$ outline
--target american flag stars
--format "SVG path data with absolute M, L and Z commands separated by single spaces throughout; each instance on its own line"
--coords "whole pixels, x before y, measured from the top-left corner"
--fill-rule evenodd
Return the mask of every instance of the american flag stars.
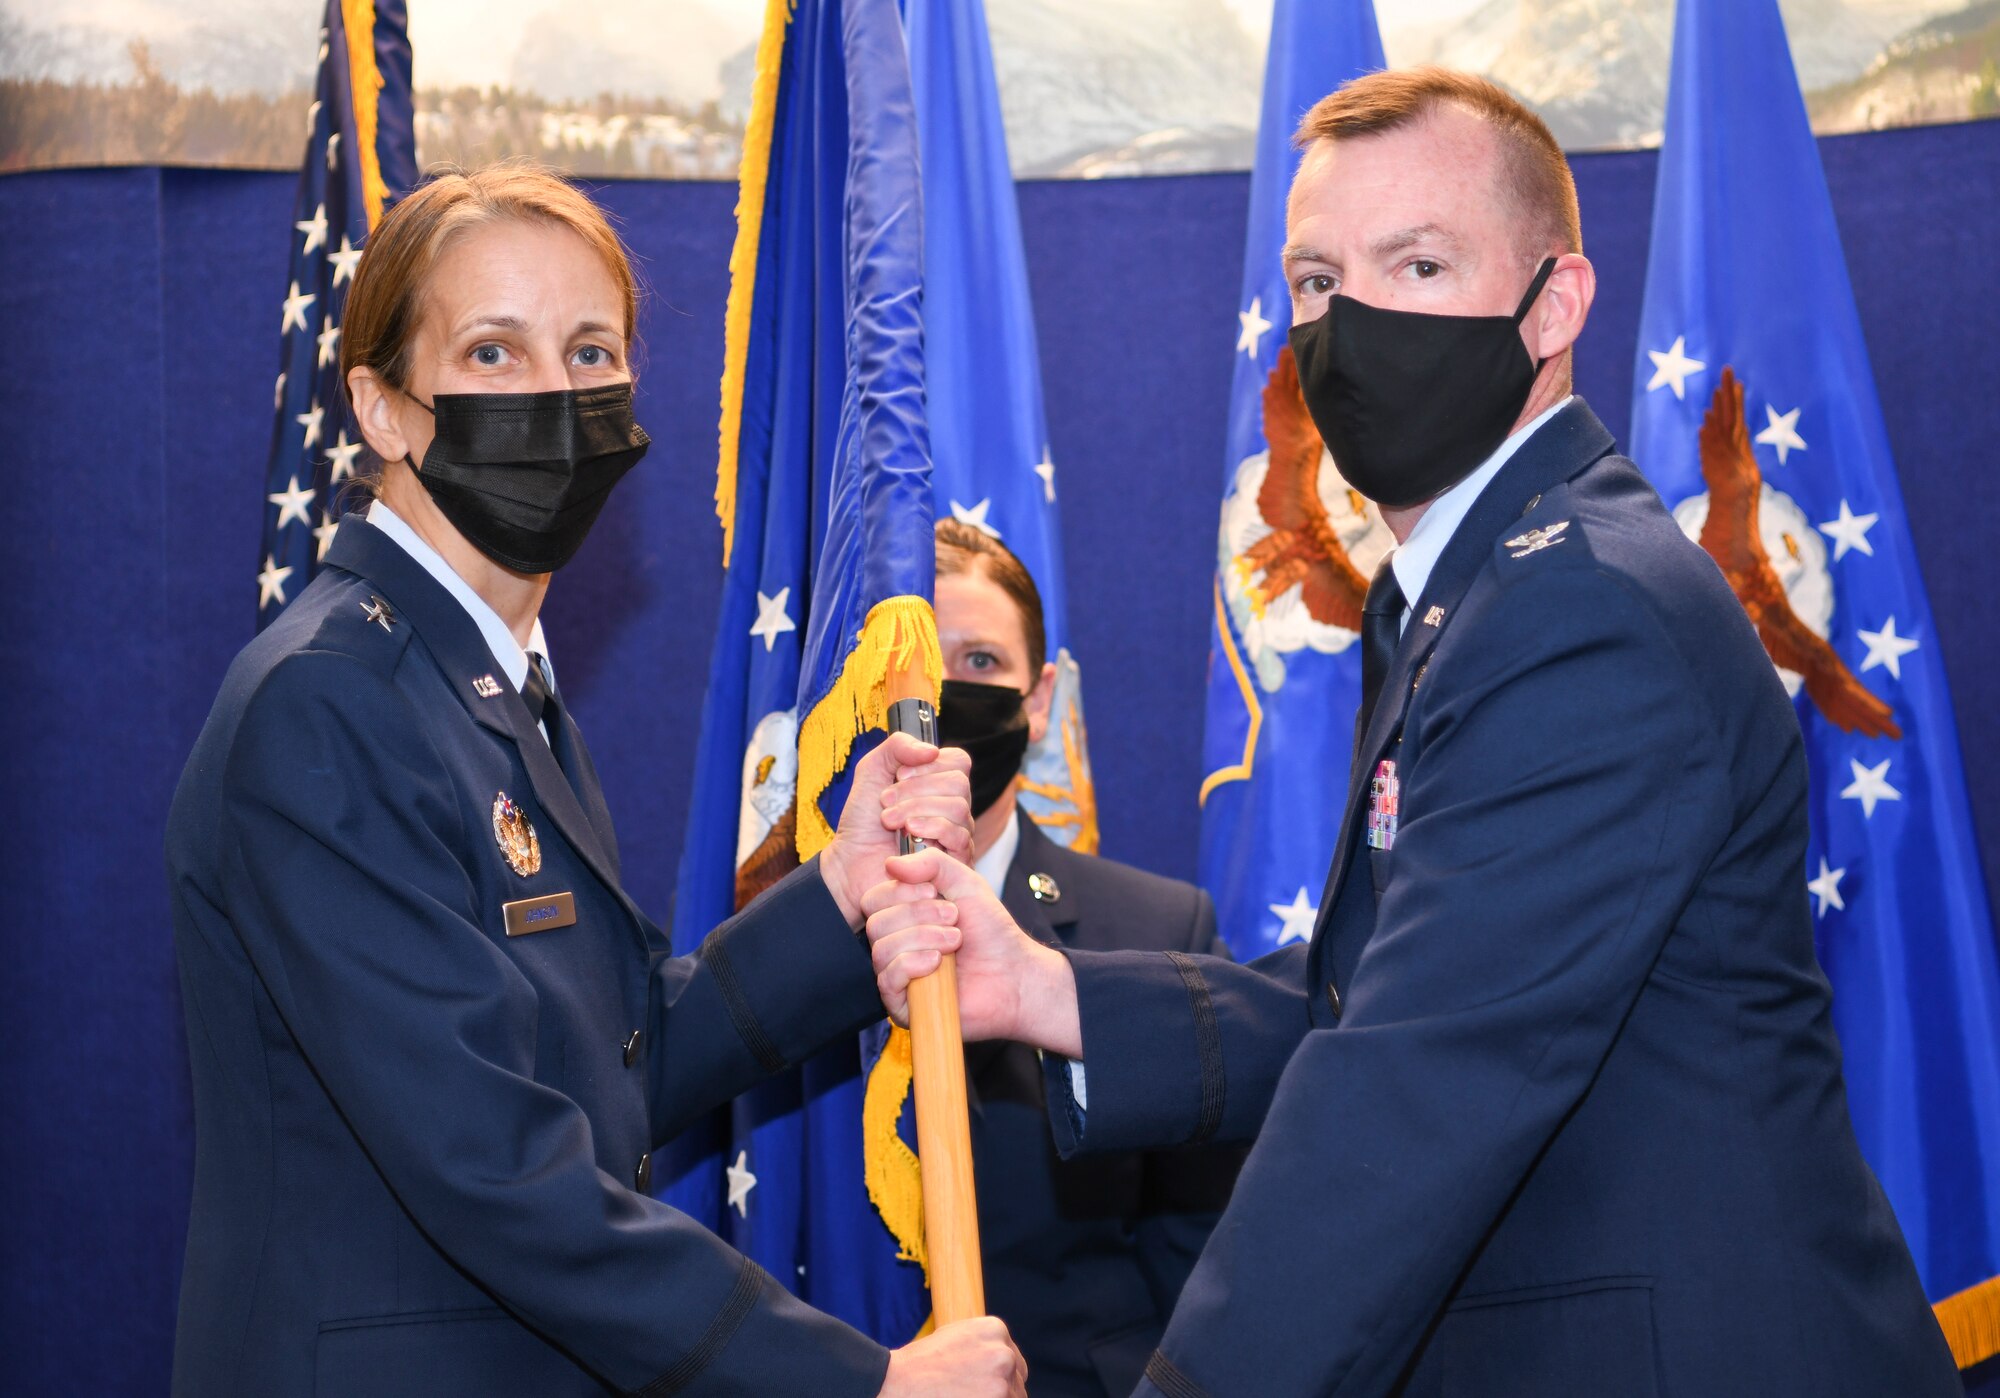
M 367 235 L 366 210 L 360 187 L 362 162 L 337 128 L 346 105 L 332 98 L 346 78 L 343 64 L 328 57 L 339 49 L 322 31 L 320 88 L 307 113 L 308 133 L 293 216 L 290 275 L 281 306 L 279 371 L 273 388 L 277 425 L 264 488 L 267 510 L 258 577 L 260 625 L 269 620 L 301 591 L 330 551 L 344 502 L 336 492 L 339 482 L 355 477 L 362 445 L 349 429 L 339 371 L 345 289 L 352 283 Z
M 311 523 L 310 510 L 316 494 L 309 484 L 301 488 L 297 477 L 293 476 L 285 489 L 267 496 L 268 501 L 280 508 L 275 527 L 282 529 L 286 524 L 294 519 L 300 524 L 309 527 Z
M 343 233 L 340 248 L 329 254 L 327 259 L 333 269 L 332 285 L 337 288 L 351 280 L 356 266 L 362 255 L 362 250 L 353 248 L 347 235 Z
M 301 293 L 297 280 L 293 280 L 284 301 L 282 311 L 281 334 L 295 329 L 305 333 L 308 329 L 304 312 L 318 299 L 316 293 Z

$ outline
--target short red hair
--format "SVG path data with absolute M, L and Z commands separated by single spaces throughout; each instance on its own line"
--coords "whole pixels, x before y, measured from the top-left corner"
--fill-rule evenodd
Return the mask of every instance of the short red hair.
M 1435 65 L 1370 73 L 1352 80 L 1312 106 L 1295 132 L 1294 145 L 1303 148 L 1320 139 L 1341 140 L 1381 133 L 1417 124 L 1442 105 L 1456 106 L 1487 123 L 1494 130 L 1503 157 L 1502 188 L 1515 207 L 1526 241 L 1524 257 L 1536 263 L 1552 253 L 1582 253 L 1582 236 L 1575 182 L 1565 155 L 1542 119 L 1499 85 L 1480 77 Z

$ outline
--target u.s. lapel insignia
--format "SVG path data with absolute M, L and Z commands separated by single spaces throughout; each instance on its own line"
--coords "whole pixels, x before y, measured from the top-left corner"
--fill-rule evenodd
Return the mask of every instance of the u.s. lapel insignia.
M 541 868 L 541 854 L 537 834 L 522 809 L 503 792 L 496 794 L 492 810 L 493 831 L 500 850 L 515 873 L 523 877 L 533 876 Z
M 1562 542 L 1562 537 L 1570 522 L 1565 520 L 1546 527 L 1532 529 L 1505 542 L 1505 547 L 1515 550 L 1510 556 L 1519 559 Z
M 359 604 L 363 610 L 366 621 L 379 624 L 385 632 L 392 630 L 395 620 L 395 615 L 389 604 L 378 595 L 371 593 L 367 601 Z
M 1031 896 L 1038 902 L 1052 904 L 1060 900 L 1061 892 L 1057 881 L 1049 874 L 1037 872 L 1030 875 L 1027 881 Z
M 486 674 L 476 677 L 472 682 L 472 688 L 477 696 L 483 698 L 491 698 L 498 697 L 502 691 L 500 686 L 492 674 Z
M 1426 625 L 1433 627 L 1440 627 L 1445 615 L 1445 610 L 1442 606 L 1432 605 L 1427 611 L 1423 620 Z

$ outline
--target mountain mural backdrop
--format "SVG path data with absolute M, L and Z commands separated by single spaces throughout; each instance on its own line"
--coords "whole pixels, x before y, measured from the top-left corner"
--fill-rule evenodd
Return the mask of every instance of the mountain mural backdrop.
M 762 0 L 596 0 L 584 7 L 551 0 L 427 0 L 412 7 L 421 160 L 469 163 L 522 154 L 598 177 L 734 178 Z M 198 8 L 147 0 L 0 0 L 0 171 L 59 164 L 164 163 L 294 168 L 300 158 L 320 7 L 314 0 L 207 0 Z M 1270 0 L 985 0 L 1016 176 L 1084 178 L 1247 168 L 1256 119 Z M 1570 150 L 1642 146 L 1657 140 L 1664 112 L 1673 0 L 1377 0 L 1392 63 L 1438 62 L 1487 74 L 1535 106 Z M 1780 0 L 1815 126 L 1824 133 L 1974 118 L 2000 113 L 2000 0 Z

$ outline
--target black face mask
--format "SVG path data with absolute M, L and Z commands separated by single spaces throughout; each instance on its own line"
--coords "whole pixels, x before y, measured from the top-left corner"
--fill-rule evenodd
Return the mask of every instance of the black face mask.
M 445 517 L 484 555 L 521 573 L 550 573 L 567 563 L 583 542 L 615 484 L 645 453 L 651 441 L 632 417 L 632 385 L 621 383 L 590 389 L 535 393 L 441 394 L 424 406 L 436 418 L 436 431 L 421 466 L 409 462 Z
M 1546 259 L 1512 317 L 1437 315 L 1379 308 L 1336 294 L 1322 317 L 1289 331 L 1304 401 L 1342 476 L 1354 489 L 1381 505 L 1399 509 L 1430 500 L 1465 478 L 1504 441 L 1529 396 L 1541 365 L 1529 356 L 1519 334 L 1520 325 L 1554 269 L 1556 258 Z
M 938 713 L 939 740 L 942 745 L 964 749 L 972 759 L 970 778 L 973 815 L 981 815 L 1001 798 L 1018 773 L 1029 743 L 1029 722 L 1022 693 L 1009 686 L 947 680 L 943 682 Z

